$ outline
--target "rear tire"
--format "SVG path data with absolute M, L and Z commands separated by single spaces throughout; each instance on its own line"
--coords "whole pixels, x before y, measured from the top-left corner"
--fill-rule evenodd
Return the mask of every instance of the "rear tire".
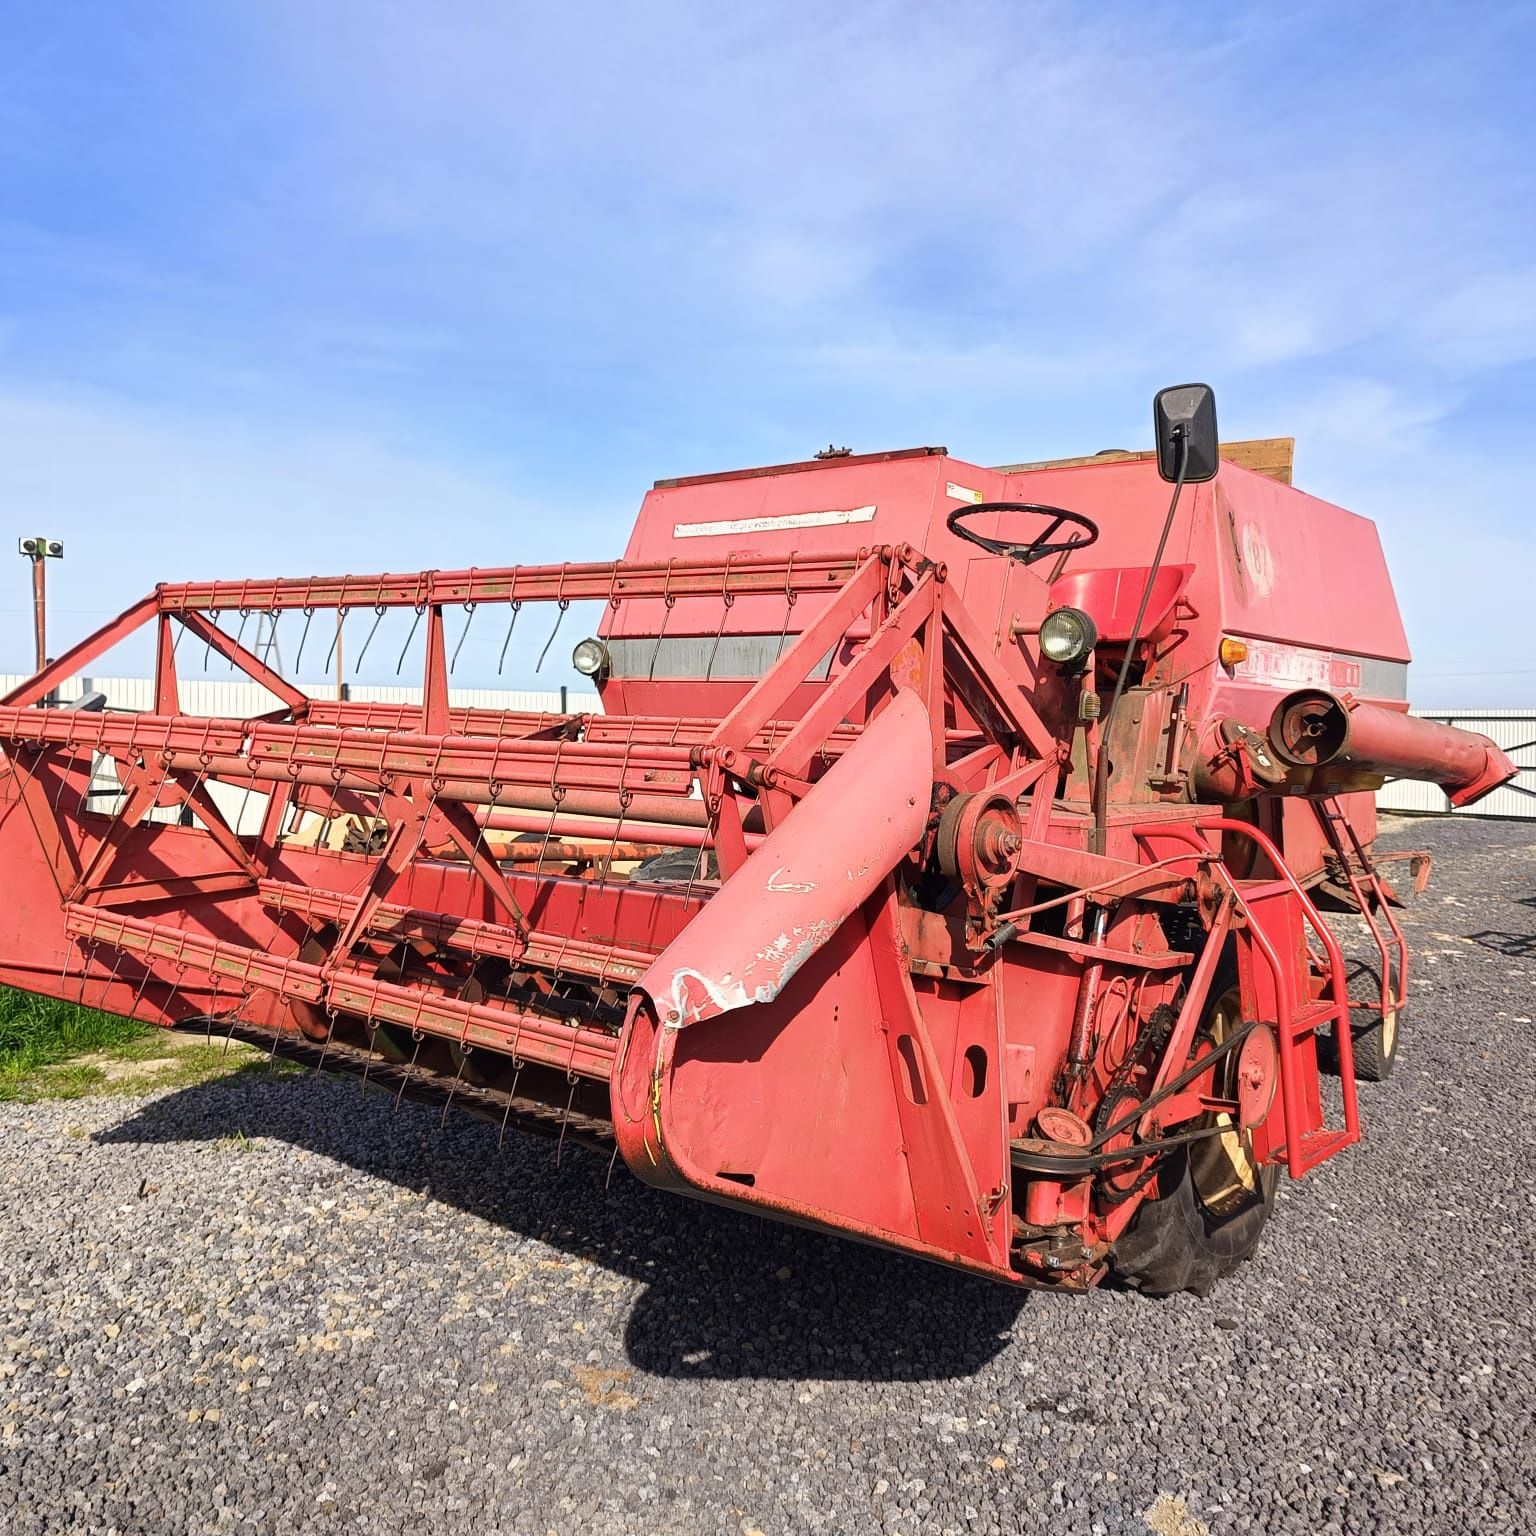
M 1251 1136 L 1231 1130 L 1167 1157 L 1159 1173 L 1160 1198 L 1145 1201 L 1113 1248 L 1110 1271 L 1121 1284 L 1151 1296 L 1168 1296 L 1184 1290 L 1205 1297 L 1216 1282 L 1254 1254 L 1274 1203 L 1280 1168 L 1251 1161 Z M 1218 1043 L 1241 1016 L 1235 972 L 1224 962 L 1211 986 L 1216 998 L 1202 1026 Z M 1226 1058 L 1235 1070 L 1235 1056 Z

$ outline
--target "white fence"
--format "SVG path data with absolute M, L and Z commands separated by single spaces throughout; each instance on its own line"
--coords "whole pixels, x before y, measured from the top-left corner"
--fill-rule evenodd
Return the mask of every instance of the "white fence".
M 1487 709 L 1471 711 L 1413 710 L 1413 715 L 1485 734 L 1508 753 L 1521 770 L 1517 778 L 1469 808 L 1453 813 L 1459 815 L 1507 818 L 1536 818 L 1536 711 Z M 1378 805 L 1381 810 L 1415 813 L 1446 813 L 1452 809 L 1444 792 L 1434 785 L 1406 780 L 1388 784 L 1378 795 Z
M 181 708 L 185 714 L 241 719 L 249 718 L 280 708 L 282 701 L 257 683 L 241 680 L 177 680 Z M 454 707 L 539 711 L 597 712 L 601 708 L 595 691 L 559 690 L 531 691 L 449 688 L 449 703 Z M 115 678 L 81 675 L 64 680 L 55 692 L 61 700 L 70 701 L 92 692 L 104 693 L 108 708 L 144 711 L 154 708 L 154 683 L 150 678 Z M 405 686 L 347 685 L 346 698 L 357 702 L 392 703 L 421 703 L 421 689 Z M 334 681 L 296 685 L 317 699 L 335 699 L 337 690 Z M 0 693 L 7 692 L 26 681 L 30 674 L 0 675 Z

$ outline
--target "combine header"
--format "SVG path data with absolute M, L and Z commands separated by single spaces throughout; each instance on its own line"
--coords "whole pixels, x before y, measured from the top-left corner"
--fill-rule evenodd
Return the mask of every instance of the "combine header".
M 386 1088 L 609 1149 L 649 1183 L 879 1243 L 1001 1279 L 1079 1290 L 1110 1274 L 1150 1292 L 1205 1288 L 1255 1248 L 1282 1167 L 1298 1178 L 1360 1138 L 1355 1077 L 1385 1075 L 1396 1053 L 1409 959 L 1374 843 L 1373 789 L 1391 774 L 1430 779 L 1467 804 L 1515 771 L 1491 741 L 1406 714 L 1406 644 L 1373 525 L 1219 456 L 1210 391 L 1189 385 L 1158 396 L 1154 455 L 999 471 L 923 448 L 659 483 L 646 498 L 622 561 L 163 586 L 20 688 L 0 705 L 0 849 L 10 894 L 0 918 L 0 982 L 169 1026 L 216 1027 Z M 474 613 L 602 602 L 604 621 L 573 659 L 602 689 L 603 714 L 539 715 L 449 708 L 449 652 Z M 242 643 L 247 621 L 369 625 L 398 607 L 425 655 L 422 704 L 383 706 L 311 698 Z M 155 632 L 155 708 L 144 713 L 56 706 L 50 692 L 140 625 Z M 178 701 L 177 637 L 227 658 L 280 702 L 260 719 L 193 718 Z M 1354 987 L 1317 899 L 1364 913 L 1375 959 Z M 1336 1089 L 1320 1081 L 1320 1042 L 1338 1065 Z M 315 831 L 345 821 L 347 846 Z

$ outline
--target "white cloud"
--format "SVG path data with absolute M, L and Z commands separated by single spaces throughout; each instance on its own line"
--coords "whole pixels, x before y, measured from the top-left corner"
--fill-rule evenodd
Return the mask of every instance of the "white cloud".
M 513 477 L 451 467 L 366 437 L 206 422 L 139 411 L 122 401 L 38 399 L 0 395 L 0 501 L 18 521 L 66 543 L 66 558 L 49 569 L 52 650 L 67 647 L 164 580 L 282 576 L 610 558 L 622 551 L 633 507 L 595 508 L 581 495 L 557 510 L 521 492 Z M 30 609 L 21 561 L 12 572 L 12 603 L 0 602 L 0 671 L 30 671 Z M 482 625 L 465 658 L 483 664 L 492 636 Z
M 1536 358 L 1536 265 L 1476 275 L 1428 307 L 1415 329 L 1429 351 L 1446 364 L 1461 370 L 1492 368 Z
M 1303 445 L 1315 473 L 1326 478 L 1345 476 L 1353 469 L 1396 460 L 1403 454 L 1420 454 L 1432 441 L 1428 431 L 1453 411 L 1455 400 L 1442 394 L 1410 393 L 1374 378 L 1332 380 L 1296 402 L 1286 428 Z
M 878 341 L 828 344 L 814 349 L 810 355 L 817 366 L 832 369 L 847 377 L 849 389 L 926 393 L 1034 391 L 1065 387 L 1075 389 L 1126 368 L 1131 362 L 1126 352 L 1101 342 L 1062 352 L 1035 351 L 998 342 L 985 342 L 970 346 L 948 345 L 926 337 L 888 338 Z
M 1380 533 L 1416 664 L 1410 675 L 1410 696 L 1419 706 L 1512 706 L 1528 701 L 1536 689 L 1536 649 L 1528 624 L 1531 552 L 1525 467 L 1513 458 L 1485 455 L 1459 441 L 1453 423 L 1456 401 L 1420 396 L 1377 379 L 1340 380 L 1322 390 L 1287 423 L 1297 437 L 1297 481 L 1303 488 L 1373 519 Z
M 684 295 L 762 293 L 765 271 L 785 277 L 777 291 L 840 298 L 847 281 L 815 281 L 813 265 L 873 272 L 875 252 L 893 261 L 916 240 L 942 242 L 952 263 L 985 262 L 1003 244 L 1002 274 L 1061 269 L 1126 234 L 1186 176 L 1178 149 L 1197 134 L 1193 88 L 1206 54 L 1171 44 L 1151 22 L 1101 29 L 1062 5 L 969 6 L 962 15 L 885 3 L 840 13 L 813 6 L 761 12 L 707 6 L 508 8 L 498 5 L 387 8 L 354 2 L 265 8 L 262 27 L 308 107 L 327 123 L 298 191 L 321 224 L 342 217 L 373 237 L 451 239 L 468 247 L 586 227 L 599 243 L 623 227 L 668 252 Z M 735 262 L 715 260 L 721 246 L 739 252 Z
M 786 233 L 747 239 L 742 249 L 722 248 L 722 260 L 735 263 L 740 284 L 754 296 L 779 306 L 794 307 L 835 299 L 859 285 L 866 277 L 873 261 L 870 252 L 859 245 L 834 238 L 812 239 L 808 235 Z

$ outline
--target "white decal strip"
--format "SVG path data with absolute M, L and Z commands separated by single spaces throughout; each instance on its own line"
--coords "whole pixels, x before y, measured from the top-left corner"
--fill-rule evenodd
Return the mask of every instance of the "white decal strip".
M 674 526 L 674 538 L 685 538 L 798 529 L 868 522 L 873 519 L 877 510 L 875 504 L 851 509 L 781 514 L 694 523 L 680 523 Z
M 1406 663 L 1239 636 L 1247 646 L 1247 656 L 1231 670 L 1235 679 L 1260 686 L 1289 690 L 1301 687 L 1316 687 L 1341 692 L 1359 693 L 1371 698 L 1406 699 Z
M 979 504 L 985 500 L 981 492 L 965 487 L 953 482 L 946 482 L 945 493 L 947 498 Z

